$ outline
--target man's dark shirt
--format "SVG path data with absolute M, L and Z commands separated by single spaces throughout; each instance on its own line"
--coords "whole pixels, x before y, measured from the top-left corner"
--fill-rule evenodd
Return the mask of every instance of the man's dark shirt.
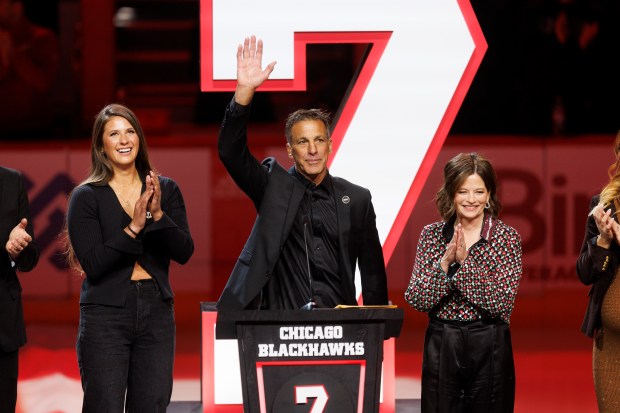
M 337 214 L 331 177 L 329 173 L 318 186 L 311 182 L 295 170 L 294 175 L 307 189 L 299 208 L 290 235 L 285 243 L 271 280 L 264 289 L 263 308 L 274 309 L 298 309 L 306 304 L 312 299 L 318 308 L 330 308 L 345 302 L 339 291 L 341 285 L 338 246 L 338 229 Z M 306 245 L 308 252 L 306 256 Z

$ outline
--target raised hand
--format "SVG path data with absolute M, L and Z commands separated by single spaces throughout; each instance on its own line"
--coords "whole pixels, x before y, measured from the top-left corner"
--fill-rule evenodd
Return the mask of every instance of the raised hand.
M 27 219 L 23 218 L 11 231 L 9 235 L 9 238 L 5 246 L 7 252 L 14 261 L 18 258 L 21 253 L 29 244 L 32 240 L 32 238 L 26 231 L 27 223 Z
M 237 86 L 235 94 L 235 101 L 240 104 L 247 105 L 251 102 L 254 92 L 269 76 L 274 69 L 276 62 L 274 61 L 268 64 L 264 71 L 262 65 L 263 43 L 261 39 L 257 40 L 253 34 L 250 38 L 246 37 L 243 44 L 238 46 L 237 53 Z

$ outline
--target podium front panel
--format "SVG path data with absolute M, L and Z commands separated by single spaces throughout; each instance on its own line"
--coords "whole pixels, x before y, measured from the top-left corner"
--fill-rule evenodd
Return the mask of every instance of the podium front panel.
M 202 315 L 202 330 L 201 393 L 203 412 L 216 413 L 243 413 L 269 411 L 269 407 L 288 412 L 330 411 L 330 401 L 344 407 L 337 413 L 364 411 L 364 412 L 395 413 L 395 381 L 394 372 L 395 340 L 391 337 L 399 332 L 402 321 L 402 311 L 348 310 L 332 310 L 275 314 L 265 311 L 256 312 L 248 311 L 226 316 L 236 320 L 228 332 L 228 340 L 215 340 L 215 322 L 217 317 L 219 329 L 220 319 L 212 303 L 201 303 Z M 281 341 L 279 327 L 301 325 L 333 326 L 342 325 L 342 331 L 326 329 L 313 335 L 286 330 Z M 349 324 L 372 323 L 378 324 L 373 328 L 380 342 L 369 346 L 364 340 L 368 340 L 369 333 L 358 332 Z M 246 370 L 251 372 L 255 390 L 251 390 L 258 399 L 256 405 L 244 408 L 243 401 L 249 399 Z M 363 408 L 363 394 L 372 388 L 374 400 L 379 406 L 378 410 Z M 258 357 L 249 369 L 245 366 L 251 354 L 246 352 L 252 344 L 256 347 L 250 357 Z M 235 359 L 224 359 L 233 353 L 229 347 L 236 344 L 239 350 Z M 339 343 L 360 342 L 365 343 L 363 355 L 360 346 Z M 255 334 L 248 326 L 253 324 L 263 325 Z M 367 379 L 369 366 L 374 373 L 371 380 Z M 246 340 L 235 340 L 238 334 L 245 334 Z M 309 347 L 310 343 L 324 343 L 322 347 Z M 228 366 L 225 372 L 215 366 Z M 322 322 L 312 322 L 318 317 Z M 386 327 L 381 331 L 382 322 Z
M 258 388 L 259 406 L 261 412 L 273 411 L 278 412 L 307 413 L 309 404 L 317 412 L 336 410 L 343 412 L 361 412 L 360 407 L 363 403 L 366 363 L 362 360 L 336 360 L 338 361 L 273 362 L 257 363 Z
M 326 403 L 321 409 L 315 411 L 328 413 L 357 412 L 374 412 L 378 404 L 383 335 L 383 323 L 340 320 L 301 321 L 282 324 L 247 323 L 242 321 L 237 324 L 239 349 L 244 390 L 244 410 L 248 413 L 283 413 L 308 412 L 309 405 L 317 409 L 317 403 Z

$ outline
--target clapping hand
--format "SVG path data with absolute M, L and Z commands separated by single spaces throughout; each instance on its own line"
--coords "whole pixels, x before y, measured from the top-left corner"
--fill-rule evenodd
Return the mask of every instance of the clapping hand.
M 458 224 L 455 228 L 453 236 L 447 247 L 443 257 L 442 258 L 440 263 L 442 268 L 445 273 L 448 273 L 449 267 L 455 263 L 461 264 L 467 257 L 468 252 L 466 247 L 465 240 L 461 224 Z
M 150 185 L 153 189 L 153 194 L 151 198 L 150 202 L 148 206 L 148 210 L 152 216 L 154 221 L 158 221 L 162 217 L 163 213 L 161 206 L 161 188 L 160 184 L 159 177 L 154 171 L 150 171 L 146 179 L 147 187 Z
M 456 250 L 455 255 L 456 261 L 459 265 L 463 263 L 467 257 L 468 253 L 465 241 L 465 238 L 461 224 L 458 224 L 455 230 L 457 237 L 455 241 L 456 245 Z
M 145 182 L 145 190 L 136 203 L 134 209 L 134 214 L 132 220 L 128 226 L 131 233 L 136 234 L 140 232 L 146 225 L 146 220 L 151 218 L 155 221 L 158 221 L 163 216 L 163 212 L 161 208 L 161 188 L 158 175 L 154 171 L 149 171 L 149 173 L 146 177 Z
M 139 233 L 146 225 L 147 213 L 151 199 L 153 195 L 154 189 L 151 180 L 150 176 L 147 175 L 146 180 L 145 191 L 141 195 L 134 207 L 134 211 L 132 220 L 128 226 L 130 231 L 135 234 Z
M 615 221 L 611 215 L 611 207 L 605 211 L 602 204 L 598 204 L 590 213 L 594 218 L 599 234 L 597 244 L 602 247 L 608 248 L 614 240 L 620 244 L 620 225 Z

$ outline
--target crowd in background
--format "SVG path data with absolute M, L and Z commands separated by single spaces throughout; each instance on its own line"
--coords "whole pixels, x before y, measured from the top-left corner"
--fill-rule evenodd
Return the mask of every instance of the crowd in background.
M 472 4 L 489 46 L 486 54 L 452 129 L 453 133 L 487 134 L 487 133 L 567 136 L 592 133 L 614 134 L 619 128 L 617 95 L 620 90 L 620 81 L 616 72 L 617 51 L 620 33 L 616 20 L 620 14 L 620 3 L 608 0 L 530 0 L 518 2 L 503 0 L 491 2 L 473 0 Z

